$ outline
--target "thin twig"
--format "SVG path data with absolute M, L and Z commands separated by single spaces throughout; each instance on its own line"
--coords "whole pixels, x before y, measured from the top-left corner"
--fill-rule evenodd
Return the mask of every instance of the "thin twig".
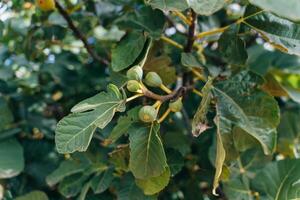
M 75 25 L 72 20 L 68 13 L 61 5 L 57 0 L 55 0 L 55 4 L 58 11 L 63 17 L 67 22 L 70 29 L 72 30 L 74 35 L 83 42 L 84 46 L 85 47 L 87 51 L 93 59 L 103 64 L 108 65 L 109 63 L 109 61 L 105 59 L 100 57 L 92 48 L 88 43 L 88 42 L 86 38 L 79 30 Z

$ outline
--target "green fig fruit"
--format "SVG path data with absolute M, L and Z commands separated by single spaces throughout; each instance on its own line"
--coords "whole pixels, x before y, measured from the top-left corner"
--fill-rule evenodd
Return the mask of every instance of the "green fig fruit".
M 152 106 L 144 106 L 140 109 L 139 113 L 139 117 L 141 121 L 149 123 L 154 121 L 155 119 L 156 121 L 157 115 L 157 110 Z
M 138 81 L 142 80 L 143 75 L 143 71 L 142 67 L 141 67 L 138 65 L 137 65 L 133 67 L 128 70 L 126 75 L 129 80 L 138 80 Z
M 151 87 L 160 87 L 161 84 L 162 86 L 162 80 L 159 75 L 155 72 L 151 72 L 147 73 L 147 74 L 144 81 L 145 81 L 146 85 L 150 86 Z
M 140 88 L 140 83 L 138 81 L 134 80 L 129 80 L 127 83 L 127 89 L 131 92 L 137 92 Z
M 182 109 L 183 105 L 181 98 L 180 98 L 175 101 L 169 103 L 169 107 L 172 112 L 178 112 Z

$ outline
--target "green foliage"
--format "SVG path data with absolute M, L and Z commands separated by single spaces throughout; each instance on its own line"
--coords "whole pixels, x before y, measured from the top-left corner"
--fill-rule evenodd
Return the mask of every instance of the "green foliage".
M 116 111 L 122 112 L 125 109 L 124 104 L 124 100 L 121 94 L 117 88 L 116 92 L 109 88 L 107 93 L 103 92 L 95 96 L 85 100 L 81 102 L 74 106 L 71 110 L 73 113 L 62 119 L 58 124 L 56 130 L 56 134 L 55 139 L 56 145 L 58 152 L 63 153 L 71 153 L 77 151 L 85 151 L 87 148 L 90 142 L 94 132 L 97 127 L 103 129 L 112 119 Z
M 5 140 L 0 142 L 0 157 L 2 158 L 0 162 L 0 177 L 1 179 L 5 178 L 9 178 L 13 177 L 17 175 L 23 171 L 24 167 L 23 149 L 19 142 L 14 139 L 8 139 L 10 140 Z
M 266 199 L 299 199 L 300 111 L 300 20 L 298 0 L 238 0 L 234 1 L 220 0 L 70 0 L 56 1 L 56 9 L 43 9 L 32 0 L 7 0 L 0 3 L 0 199 L 7 200 L 56 200 L 71 199 L 86 200 L 103 199 L 108 200 L 203 199 L 207 200 Z

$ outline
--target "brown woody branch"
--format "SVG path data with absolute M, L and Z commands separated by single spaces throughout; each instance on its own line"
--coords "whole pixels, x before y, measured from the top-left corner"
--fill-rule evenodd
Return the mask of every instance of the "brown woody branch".
M 109 63 L 109 61 L 105 59 L 100 57 L 92 48 L 88 43 L 87 39 L 86 38 L 79 30 L 75 25 L 72 20 L 68 13 L 61 5 L 57 0 L 55 0 L 55 4 L 58 11 L 64 18 L 67 22 L 69 27 L 73 32 L 74 35 L 83 42 L 84 46 L 85 47 L 87 51 L 93 59 L 103 64 L 108 65 Z
M 193 89 L 195 87 L 191 86 L 183 86 L 176 90 L 175 90 L 171 93 L 167 95 L 159 95 L 151 91 L 144 87 L 143 86 L 142 91 L 144 95 L 145 96 L 149 98 L 163 102 L 170 100 L 174 100 L 179 98 L 186 94 L 188 91 Z
M 191 12 L 190 16 L 191 14 L 191 24 L 189 25 L 188 34 L 188 40 L 184 50 L 186 52 L 191 52 L 193 47 L 193 45 L 195 41 L 196 24 L 197 19 L 197 15 L 191 8 L 190 12 Z

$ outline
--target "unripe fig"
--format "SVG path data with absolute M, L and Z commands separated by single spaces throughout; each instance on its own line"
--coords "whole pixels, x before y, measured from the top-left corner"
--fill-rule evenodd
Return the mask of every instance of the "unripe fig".
M 55 9 L 55 1 L 53 0 L 36 0 L 36 3 L 39 8 L 44 11 L 50 11 Z
M 139 117 L 141 121 L 149 123 L 154 121 L 157 117 L 157 110 L 152 106 L 145 106 L 141 108 L 139 112 Z
M 153 87 L 160 87 L 158 86 L 162 85 L 162 80 L 159 75 L 155 72 L 151 72 L 147 73 L 147 74 L 145 78 L 145 82 L 148 86 Z
M 127 89 L 131 92 L 136 92 L 140 89 L 140 85 L 138 81 L 134 80 L 129 80 L 127 83 Z
M 142 67 L 141 67 L 138 65 L 137 65 L 133 67 L 128 70 L 126 76 L 127 74 L 127 78 L 130 80 L 142 80 L 143 75 L 143 71 Z
M 175 101 L 169 103 L 169 107 L 172 112 L 179 112 L 182 108 L 183 106 L 181 98 L 180 98 Z

